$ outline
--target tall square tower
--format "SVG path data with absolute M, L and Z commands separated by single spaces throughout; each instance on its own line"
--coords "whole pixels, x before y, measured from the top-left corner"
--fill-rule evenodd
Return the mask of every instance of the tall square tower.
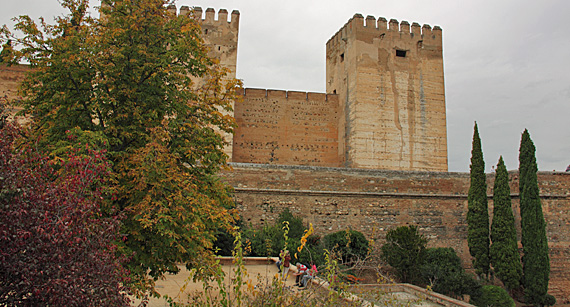
M 326 43 L 326 89 L 329 94 L 335 93 L 339 95 L 339 106 L 338 147 L 341 164 L 347 167 L 356 168 L 402 170 L 447 171 L 447 143 L 445 97 L 442 46 L 442 31 L 440 27 L 421 26 L 417 23 L 399 22 L 393 19 L 389 23 L 382 17 L 377 20 L 372 16 L 365 18 L 358 13 Z

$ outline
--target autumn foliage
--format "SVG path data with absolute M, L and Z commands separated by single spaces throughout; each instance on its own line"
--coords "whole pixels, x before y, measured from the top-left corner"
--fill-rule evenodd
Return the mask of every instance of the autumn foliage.
M 234 217 L 229 188 L 217 178 L 217 172 L 227 164 L 228 157 L 223 149 L 229 142 L 222 136 L 232 132 L 235 122 L 230 114 L 240 82 L 227 77 L 227 72 L 211 59 L 201 37 L 202 30 L 195 20 L 186 16 L 176 16 L 167 10 L 169 0 L 102 0 L 100 9 L 101 19 L 89 16 L 89 0 L 61 0 L 62 6 L 69 10 L 68 14 L 57 18 L 53 26 L 41 20 L 37 23 L 27 16 L 16 17 L 15 30 L 22 34 L 16 35 L 6 28 L 0 29 L 0 43 L 11 41 L 15 47 L 8 62 L 27 61 L 33 69 L 22 85 L 22 114 L 31 119 L 30 135 L 25 144 L 43 149 L 51 162 L 68 161 L 67 152 L 80 149 L 86 145 L 104 152 L 109 162 L 108 180 L 100 185 L 105 190 L 104 203 L 122 216 L 117 251 L 126 258 L 124 266 L 129 272 L 130 279 L 127 284 L 136 295 L 156 294 L 153 283 L 165 273 L 178 271 L 178 265 L 184 263 L 189 269 L 213 265 L 213 239 L 218 229 L 229 227 Z
M 114 256 L 114 247 L 111 243 L 115 238 L 119 224 L 116 218 L 105 217 L 99 190 L 96 183 L 106 175 L 108 166 L 102 153 L 84 149 L 82 153 L 70 152 L 67 161 L 58 164 L 50 162 L 33 150 L 13 147 L 19 130 L 7 123 L 0 131 L 0 281 L 0 306 L 118 306 L 129 305 L 121 284 L 124 274 L 122 268 Z

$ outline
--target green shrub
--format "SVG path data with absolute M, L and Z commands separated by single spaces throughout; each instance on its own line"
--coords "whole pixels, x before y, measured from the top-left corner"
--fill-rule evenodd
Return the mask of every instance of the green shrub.
M 304 232 L 307 228 L 304 226 L 303 219 L 300 217 L 293 215 L 287 207 L 280 213 L 276 222 L 275 226 L 277 226 L 281 229 L 283 226 L 283 224 L 286 220 L 289 224 L 288 238 L 299 239 L 303 236 Z
M 388 230 L 386 237 L 387 242 L 381 248 L 381 258 L 396 270 L 401 282 L 408 283 L 418 282 L 421 280 L 420 273 L 420 268 L 425 258 L 425 247 L 427 243 L 427 239 L 422 235 L 418 233 L 416 226 L 402 226 L 395 229 Z
M 271 226 L 265 226 L 259 229 L 249 229 L 246 233 L 246 243 L 248 240 L 251 245 L 251 256 L 265 257 L 268 256 L 277 256 L 282 248 L 283 250 L 284 243 L 283 230 L 275 224 Z M 246 244 L 246 250 L 247 248 L 247 242 Z
M 470 303 L 475 305 L 479 307 L 515 307 L 515 302 L 509 295 L 506 290 L 500 287 L 491 285 L 486 285 L 481 288 L 481 290 L 479 294 L 471 297 Z
M 294 257 L 295 250 L 300 244 L 300 240 L 306 228 L 303 225 L 303 219 L 295 216 L 288 209 L 284 209 L 279 215 L 276 221 L 271 225 L 266 225 L 257 229 L 249 228 L 243 230 L 245 240 L 246 250 L 249 243 L 252 251 L 248 255 L 261 257 L 272 256 L 276 256 L 279 254 L 280 250 L 284 248 L 285 242 L 283 226 L 283 222 L 287 221 L 289 225 L 287 248 L 291 253 L 292 261 L 297 261 L 300 260 Z
M 324 238 L 324 247 L 330 251 L 335 250 L 341 255 L 343 264 L 348 264 L 354 262 L 359 259 L 364 259 L 368 254 L 369 246 L 369 242 L 361 232 L 346 229 L 345 231 L 340 231 L 326 235 Z
M 547 306 L 552 306 L 556 304 L 556 298 L 553 296 L 549 294 L 546 294 L 544 299 L 543 304 Z
M 424 262 L 421 266 L 421 274 L 425 282 L 432 286 L 432 290 L 436 292 L 455 297 L 460 297 L 466 294 L 473 295 L 481 285 L 469 275 L 465 273 L 461 263 L 461 259 L 457 255 L 453 248 L 428 248 L 425 253 L 426 257 Z

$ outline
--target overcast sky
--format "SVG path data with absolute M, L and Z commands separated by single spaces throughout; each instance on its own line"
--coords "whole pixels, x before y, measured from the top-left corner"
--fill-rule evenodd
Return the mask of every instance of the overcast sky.
M 465 1 L 453 0 L 395 0 L 391 1 L 371 0 L 268 1 L 250 0 L 179 0 L 176 5 L 198 6 L 241 11 L 240 24 L 237 77 L 243 80 L 246 87 L 325 92 L 325 42 L 356 13 L 425 24 L 442 26 L 443 32 L 449 166 L 449 171 L 468 171 L 474 120 L 478 123 L 487 171 L 491 170 L 502 154 L 509 170 L 518 169 L 518 148 L 522 131 L 527 127 L 536 146 L 539 171 L 563 171 L 570 162 L 570 17 L 570 1 L 490 0 Z M 51 24 L 54 16 L 64 13 L 56 0 L 3 0 L 0 16 L 0 24 L 10 24 L 10 17 L 27 14 L 35 18 L 43 15 Z

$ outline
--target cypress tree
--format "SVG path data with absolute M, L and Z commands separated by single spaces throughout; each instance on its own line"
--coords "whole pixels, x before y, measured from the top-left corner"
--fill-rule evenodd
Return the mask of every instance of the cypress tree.
M 489 270 L 489 219 L 487 198 L 486 189 L 487 191 L 486 176 L 484 172 L 485 168 L 477 124 L 475 122 L 472 146 L 472 152 L 470 170 L 470 186 L 468 194 L 468 210 L 467 214 L 469 251 L 473 258 L 473 265 L 478 275 L 488 276 Z
M 508 290 L 519 288 L 522 275 L 522 268 L 517 243 L 514 215 L 513 214 L 507 170 L 501 155 L 497 166 L 494 186 L 493 203 L 494 207 L 493 212 L 493 220 L 491 228 L 491 235 L 490 258 L 495 274 L 503 283 Z
M 548 244 L 546 236 L 546 225 L 542 210 L 537 179 L 537 167 L 535 153 L 535 147 L 526 128 L 522 135 L 519 154 L 519 173 L 520 207 L 522 236 L 523 252 L 523 283 L 526 302 L 536 305 L 541 305 L 546 301 L 548 287 L 550 268 L 548 250 Z

